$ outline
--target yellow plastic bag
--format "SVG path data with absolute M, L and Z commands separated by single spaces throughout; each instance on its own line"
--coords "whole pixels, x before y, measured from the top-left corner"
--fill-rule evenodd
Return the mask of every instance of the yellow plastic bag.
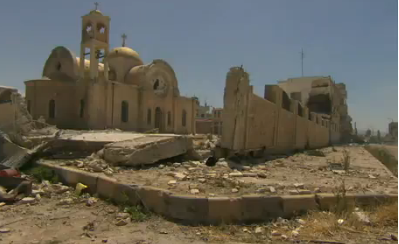
M 77 183 L 75 190 L 75 193 L 78 195 L 80 195 L 83 190 L 89 187 L 81 183 Z

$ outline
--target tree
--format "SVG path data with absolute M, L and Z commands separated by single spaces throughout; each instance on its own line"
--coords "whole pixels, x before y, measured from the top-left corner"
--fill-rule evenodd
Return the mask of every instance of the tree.
M 381 134 L 379 129 L 377 132 L 377 140 L 379 144 L 381 141 Z
M 365 136 L 368 137 L 372 136 L 371 135 L 371 131 L 369 128 L 366 132 Z

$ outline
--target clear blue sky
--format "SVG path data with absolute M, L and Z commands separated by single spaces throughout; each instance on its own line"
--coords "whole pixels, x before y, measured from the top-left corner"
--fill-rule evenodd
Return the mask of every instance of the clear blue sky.
M 170 63 L 176 71 L 181 93 L 188 96 L 196 95 L 214 106 L 223 106 L 223 92 L 226 74 L 231 66 L 243 65 L 251 75 L 251 82 L 255 88 L 255 92 L 261 95 L 265 84 L 273 84 L 278 80 L 300 76 L 300 48 L 305 50 L 305 75 L 330 75 L 338 82 L 347 83 L 349 111 L 360 129 L 370 127 L 387 131 L 388 118 L 398 119 L 398 39 L 398 12 L 397 0 L 201 0 L 194 1 L 182 0 L 106 0 L 98 1 L 102 12 L 111 17 L 111 47 L 122 45 L 120 36 L 124 31 L 128 36 L 127 45 L 139 52 L 145 63 L 160 58 Z M 24 80 L 40 78 L 44 62 L 54 47 L 60 45 L 66 46 L 78 54 L 80 41 L 81 17 L 95 7 L 93 1 L 71 0 L 67 1 L 53 0 L 30 1 L 14 0 L 2 2 L 0 10 L 0 24 L 1 28 L 0 49 L 1 85 L 14 86 L 24 92 Z

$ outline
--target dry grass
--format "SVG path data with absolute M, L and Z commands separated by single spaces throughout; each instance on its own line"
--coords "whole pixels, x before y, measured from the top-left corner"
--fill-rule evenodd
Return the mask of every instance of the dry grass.
M 397 202 L 390 203 L 377 207 L 371 215 L 372 222 L 377 226 L 390 226 L 397 225 L 398 223 L 398 202 L 396 201 Z
M 370 218 L 371 224 L 369 225 L 362 222 L 350 210 L 339 212 L 323 212 L 317 211 L 311 212 L 301 218 L 305 221 L 302 225 L 294 219 L 290 220 L 269 222 L 258 225 L 228 225 L 224 224 L 216 226 L 200 226 L 192 228 L 193 234 L 201 236 L 204 240 L 223 243 L 227 243 L 231 241 L 250 243 L 263 243 L 270 240 L 274 241 L 281 240 L 281 237 L 272 237 L 270 232 L 275 231 L 285 236 L 290 240 L 296 239 L 305 240 L 357 240 L 352 243 L 363 243 L 365 239 L 377 241 L 371 243 L 379 243 L 381 236 L 385 236 L 397 228 L 398 218 L 398 203 L 394 202 L 379 206 L 372 207 L 367 214 Z M 263 228 L 263 234 L 255 234 L 255 229 L 259 226 Z M 299 236 L 295 237 L 291 232 L 295 230 L 299 232 Z M 341 224 L 337 221 L 341 219 L 345 221 Z
M 348 150 L 346 149 L 344 149 L 343 152 L 343 162 L 342 162 L 344 170 L 347 171 L 349 170 L 350 166 L 350 155 Z

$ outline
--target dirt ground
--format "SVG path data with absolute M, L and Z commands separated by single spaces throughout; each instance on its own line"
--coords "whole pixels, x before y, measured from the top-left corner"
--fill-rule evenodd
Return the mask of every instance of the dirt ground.
M 324 241 L 336 241 L 334 243 L 389 243 L 394 243 L 393 238 L 397 237 L 397 204 L 369 213 L 371 224 L 365 224 L 355 220 L 350 215 L 345 216 L 343 224 L 337 224 L 337 220 L 341 217 L 331 213 L 312 213 L 299 219 L 287 220 L 279 219 L 274 222 L 255 225 L 189 226 L 182 225 L 165 220 L 159 216 L 150 215 L 146 213 L 128 215 L 125 225 L 119 224 L 118 219 L 124 208 L 99 200 L 91 206 L 87 206 L 88 196 L 76 198 L 70 191 L 59 193 L 43 194 L 41 199 L 29 204 L 8 205 L 0 207 L 0 243 L 15 244 L 73 244 L 96 243 L 125 244 L 156 244 L 160 243 L 181 244 L 190 243 L 194 244 L 215 243 L 312 243 L 303 240 Z M 65 204 L 65 199 L 74 198 L 72 203 Z M 60 205 L 63 201 L 65 205 Z
M 358 146 L 349 146 L 347 147 L 331 147 L 320 150 L 325 156 L 315 156 L 311 153 L 300 153 L 284 158 L 272 158 L 266 161 L 261 160 L 246 162 L 239 164 L 221 159 L 214 167 L 209 167 L 199 161 L 190 161 L 178 163 L 168 162 L 139 169 L 135 168 L 112 167 L 96 159 L 90 158 L 75 160 L 43 160 L 47 162 L 74 168 L 80 164 L 79 168 L 104 177 L 104 173 L 95 173 L 92 166 L 108 168 L 113 172 L 106 175 L 124 183 L 149 185 L 180 193 L 216 196 L 237 196 L 257 193 L 266 195 L 299 194 L 326 192 L 333 192 L 344 182 L 348 193 L 368 192 L 397 194 L 398 184 L 397 179 L 381 163 L 362 147 Z M 344 170 L 346 164 L 349 170 Z

